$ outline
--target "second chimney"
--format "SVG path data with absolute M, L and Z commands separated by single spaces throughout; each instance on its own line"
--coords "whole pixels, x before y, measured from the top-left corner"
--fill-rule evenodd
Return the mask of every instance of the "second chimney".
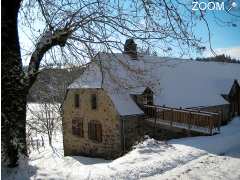
M 124 46 L 124 53 L 129 55 L 132 59 L 137 59 L 137 45 L 134 41 L 133 39 L 127 39 Z

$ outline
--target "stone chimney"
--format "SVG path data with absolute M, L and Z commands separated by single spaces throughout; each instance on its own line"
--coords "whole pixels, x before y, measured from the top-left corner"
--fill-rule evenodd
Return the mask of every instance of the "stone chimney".
M 137 43 L 136 45 L 133 39 L 127 39 L 124 46 L 124 52 L 122 53 L 127 54 L 133 59 L 137 59 Z

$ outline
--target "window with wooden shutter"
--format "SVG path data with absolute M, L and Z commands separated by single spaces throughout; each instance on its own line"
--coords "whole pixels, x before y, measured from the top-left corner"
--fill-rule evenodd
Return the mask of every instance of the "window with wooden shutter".
M 79 118 L 76 118 L 72 119 L 72 134 L 80 137 L 84 137 L 83 124 L 83 119 Z
M 102 142 L 102 127 L 100 122 L 92 120 L 92 122 L 91 120 L 88 124 L 88 133 L 89 139 L 99 142 Z
M 91 108 L 93 109 L 97 109 L 97 98 L 96 94 L 92 94 L 91 97 Z
M 74 100 L 75 108 L 79 108 L 80 106 L 80 99 L 79 94 L 75 94 Z

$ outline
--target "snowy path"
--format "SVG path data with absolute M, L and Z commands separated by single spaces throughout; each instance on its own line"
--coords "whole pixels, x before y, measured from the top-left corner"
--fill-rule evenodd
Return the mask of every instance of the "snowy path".
M 228 125 L 221 128 L 222 132 L 218 135 L 212 136 L 192 137 L 172 140 L 167 143 L 156 141 L 153 139 L 147 139 L 143 142 L 139 144 L 129 153 L 113 161 L 109 161 L 101 159 L 78 156 L 74 157 L 63 157 L 62 139 L 61 135 L 56 136 L 53 150 L 49 147 L 40 149 L 40 154 L 37 150 L 30 154 L 30 166 L 21 166 L 13 172 L 7 173 L 2 168 L 2 175 L 3 179 L 15 179 L 19 180 L 32 179 L 53 179 L 62 180 L 71 179 L 75 180 L 88 179 L 130 179 L 187 179 L 231 179 L 236 180 L 240 179 L 240 130 L 240 118 L 236 118 Z
M 53 156 L 49 153 L 44 154 L 44 157 L 37 157 L 37 154 L 32 156 L 36 159 L 31 162 L 31 165 L 39 167 L 36 177 L 44 179 L 47 174 L 51 175 L 47 178 L 59 179 L 60 177 L 63 179 L 79 179 L 80 176 L 83 179 L 137 179 L 152 176 L 156 174 L 164 172 L 195 159 L 207 153 L 204 151 L 182 145 L 171 145 L 156 141 L 152 139 L 149 139 L 138 145 L 135 149 L 126 155 L 113 161 L 107 161 L 100 159 L 91 158 L 83 157 L 68 157 L 62 158 L 55 155 Z
M 217 179 L 222 180 L 231 179 L 236 180 L 240 179 L 240 170 L 237 168 L 240 167 L 240 159 L 239 161 L 240 156 L 237 158 L 226 156 L 218 156 L 209 154 L 203 156 L 184 165 L 173 169 L 164 173 L 160 175 L 156 175 L 145 179 L 148 180 L 159 180 L 166 179 L 170 180 L 183 179 Z

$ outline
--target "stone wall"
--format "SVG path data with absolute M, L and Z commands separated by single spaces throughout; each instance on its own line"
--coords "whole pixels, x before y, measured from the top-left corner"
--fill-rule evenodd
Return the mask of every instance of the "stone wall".
M 121 134 L 120 122 L 118 114 L 115 109 L 113 103 L 104 90 L 100 89 L 75 89 L 69 90 L 65 99 L 64 107 L 63 128 L 64 155 L 83 155 L 95 157 L 102 157 L 108 159 L 120 156 L 122 151 L 121 140 Z M 102 126 L 102 143 L 95 142 L 88 138 L 88 124 L 90 120 L 96 120 L 100 122 Z M 72 132 L 72 119 L 76 117 L 83 118 L 84 137 L 75 136 Z M 91 96 L 94 92 L 97 96 L 97 109 L 92 111 L 91 107 Z M 77 92 L 80 97 L 80 108 L 75 108 L 74 103 L 74 97 Z
M 143 120 L 143 115 L 138 115 L 134 116 L 127 116 L 121 117 L 122 133 L 122 137 L 123 151 L 125 151 L 125 152 L 131 149 L 131 147 L 139 141 L 144 135 L 143 123 L 144 119 Z
M 207 134 L 191 131 L 184 129 L 177 128 L 171 127 L 167 125 L 160 124 L 156 124 L 156 128 L 155 130 L 154 123 L 155 122 L 144 121 L 142 128 L 143 128 L 144 134 L 149 136 L 158 140 L 164 141 L 172 139 L 182 138 L 184 137 L 203 136 Z
M 183 137 L 199 135 L 204 135 L 202 134 L 193 132 L 189 132 L 185 130 L 177 128 L 169 128 L 168 126 L 158 125 L 156 126 L 156 130 L 154 134 L 154 123 L 150 123 L 149 121 L 145 121 L 144 116 L 145 115 L 139 116 L 141 115 L 137 116 L 129 116 L 121 117 L 122 135 L 122 137 L 123 151 L 126 152 L 132 149 L 133 146 L 142 140 L 143 140 L 144 136 L 147 135 L 156 139 L 161 140 L 166 140 L 174 138 L 179 138 Z

